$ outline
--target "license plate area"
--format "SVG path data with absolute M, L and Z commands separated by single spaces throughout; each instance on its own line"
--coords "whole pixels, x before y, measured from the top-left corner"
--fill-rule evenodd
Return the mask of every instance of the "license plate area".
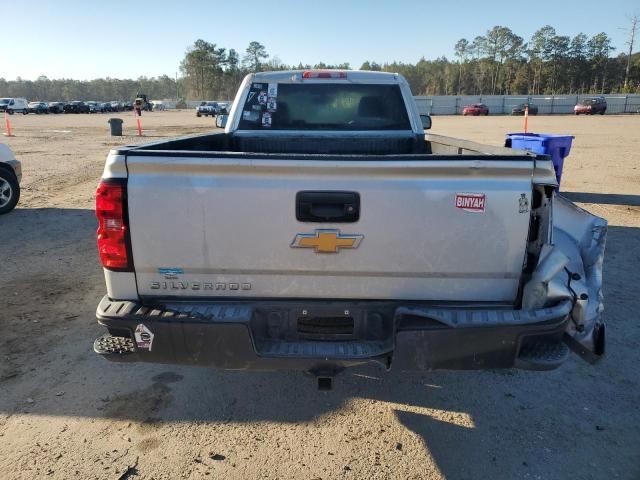
M 261 339 L 289 341 L 391 341 L 393 337 L 395 307 L 385 303 L 373 304 L 365 302 L 292 302 L 288 304 L 267 304 L 257 307 L 252 318 L 251 325 L 252 334 L 258 343 Z
M 354 318 L 351 316 L 307 316 L 298 317 L 297 322 L 297 333 L 302 338 L 321 339 L 327 337 L 331 339 L 341 338 L 348 339 L 352 338 L 354 333 Z

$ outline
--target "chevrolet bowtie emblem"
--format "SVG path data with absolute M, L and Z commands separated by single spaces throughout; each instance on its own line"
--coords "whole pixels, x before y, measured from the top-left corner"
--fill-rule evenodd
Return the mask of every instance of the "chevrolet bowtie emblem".
M 293 248 L 314 248 L 316 253 L 338 253 L 340 248 L 345 248 L 352 249 L 357 248 L 365 235 L 341 235 L 339 230 L 320 229 L 311 234 L 297 234 L 290 246 Z

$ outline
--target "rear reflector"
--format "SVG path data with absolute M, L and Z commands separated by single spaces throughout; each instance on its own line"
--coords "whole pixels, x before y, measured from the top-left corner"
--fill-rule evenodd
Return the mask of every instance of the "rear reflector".
M 302 78 L 305 79 L 347 79 L 347 75 L 346 72 L 338 71 L 315 71 L 309 70 L 303 72 Z
M 97 239 L 97 244 L 102 266 L 108 269 L 122 271 L 132 271 L 132 266 L 130 250 L 130 242 L 128 224 L 128 219 L 126 213 L 126 183 L 116 180 L 103 180 L 99 185 L 96 192 L 96 216 L 98 220 Z

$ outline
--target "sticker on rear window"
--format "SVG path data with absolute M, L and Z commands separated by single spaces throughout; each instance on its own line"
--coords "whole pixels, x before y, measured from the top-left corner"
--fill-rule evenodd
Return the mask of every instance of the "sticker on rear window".
M 260 91 L 259 95 L 258 96 L 258 103 L 262 105 L 265 105 L 267 102 L 267 92 L 265 91 Z
M 271 97 L 277 97 L 278 93 L 278 84 L 276 83 L 269 83 L 268 86 L 268 96 Z
M 262 127 L 265 128 L 270 128 L 272 125 L 272 117 L 270 113 L 266 112 L 265 112 L 262 117 Z
M 276 98 L 272 97 L 269 97 L 266 105 L 267 111 L 272 113 L 276 111 L 277 109 L 277 103 Z
M 260 119 L 261 113 L 261 111 L 251 110 L 244 110 L 242 114 L 242 119 L 245 121 L 257 123 Z
M 486 199 L 485 194 L 477 193 L 456 193 L 455 202 L 455 207 L 470 212 L 480 213 L 485 211 L 486 203 Z

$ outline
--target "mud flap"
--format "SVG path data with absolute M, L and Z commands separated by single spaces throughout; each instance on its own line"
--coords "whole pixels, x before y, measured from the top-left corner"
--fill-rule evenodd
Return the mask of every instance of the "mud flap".
M 566 332 L 564 335 L 563 340 L 573 352 L 589 363 L 594 364 L 604 356 L 605 352 L 606 339 L 605 334 L 606 329 L 604 323 L 597 322 L 594 327 L 588 342 L 580 341 L 575 337 Z

